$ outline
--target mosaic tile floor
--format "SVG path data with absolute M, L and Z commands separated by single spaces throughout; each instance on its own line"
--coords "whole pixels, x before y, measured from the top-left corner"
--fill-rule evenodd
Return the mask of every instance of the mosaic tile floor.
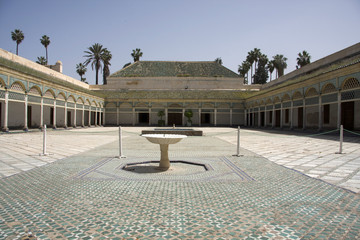
M 360 195 L 351 192 L 278 165 L 251 152 L 242 149 L 243 157 L 234 157 L 234 145 L 214 137 L 189 137 L 169 148 L 169 156 L 171 160 L 207 164 L 209 171 L 199 171 L 191 166 L 189 174 L 179 170 L 177 174 L 165 173 L 136 173 L 121 169 L 127 164 L 135 162 L 148 162 L 159 160 L 159 148 L 134 134 L 127 136 L 124 142 L 125 159 L 116 159 L 117 151 L 117 141 L 13 176 L 0 179 L 0 239 L 18 239 L 30 235 L 35 239 L 237 239 L 358 239 L 360 235 Z M 174 162 L 174 172 L 178 166 Z

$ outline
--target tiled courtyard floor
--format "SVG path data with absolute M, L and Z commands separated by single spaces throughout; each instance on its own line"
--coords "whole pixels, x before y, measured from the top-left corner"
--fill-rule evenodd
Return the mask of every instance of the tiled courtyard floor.
M 114 158 L 118 155 L 117 128 L 94 128 L 65 131 L 49 131 L 47 156 L 41 156 L 41 133 L 13 134 L 0 135 L 1 150 L 0 211 L 0 239 L 17 239 L 32 233 L 34 239 L 226 239 L 358 239 L 360 235 L 360 195 L 348 190 L 314 178 L 329 175 L 344 166 L 353 172 L 334 184 L 340 185 L 350 180 L 355 180 L 359 170 L 359 143 L 357 139 L 349 142 L 348 148 L 344 145 L 344 154 L 329 158 L 334 150 L 332 137 L 314 138 L 279 135 L 247 130 L 242 131 L 242 146 L 250 150 L 241 149 L 242 157 L 235 157 L 236 129 L 222 128 L 204 128 L 206 137 L 189 137 L 169 147 L 169 157 L 174 163 L 168 172 L 156 172 L 149 161 L 159 160 L 159 147 L 138 136 L 142 128 L 123 128 L 123 147 L 125 158 Z M 335 164 L 335 160 L 344 164 L 319 169 L 325 173 L 310 177 L 303 174 L 311 174 L 324 164 Z M 122 168 L 130 162 L 142 165 L 131 172 Z M 356 182 L 352 183 L 351 190 L 360 189 Z M 294 143 L 299 144 L 298 150 L 289 147 Z M 284 147 L 270 149 L 271 144 Z M 318 151 L 317 157 L 312 159 L 313 151 Z M 320 158 L 329 159 L 323 163 Z M 322 145 L 329 147 L 321 150 Z M 291 166 L 299 171 L 290 170 Z M 284 157 L 276 159 L 279 154 Z

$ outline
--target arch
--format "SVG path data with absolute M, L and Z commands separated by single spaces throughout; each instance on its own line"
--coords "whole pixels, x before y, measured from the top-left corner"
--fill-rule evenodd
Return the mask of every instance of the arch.
M 75 102 L 79 104 L 84 104 L 84 101 L 82 97 L 78 97 L 77 101 Z
M 45 92 L 44 97 L 54 99 L 55 97 L 55 92 L 54 94 L 53 90 L 49 89 Z
M 74 102 L 75 104 L 75 97 L 72 95 L 70 95 L 67 100 L 69 102 Z
M 138 103 L 134 106 L 137 107 L 143 107 L 147 108 L 148 106 L 149 105 L 143 102 L 139 102 L 141 103 Z
M 39 87 L 37 86 L 33 86 L 29 91 L 28 93 L 32 95 L 41 96 L 41 91 Z
M 23 83 L 17 81 L 15 82 L 11 85 L 10 90 L 18 91 L 21 92 L 25 92 L 25 88 L 26 89 L 24 85 L 23 84 Z
M 91 102 L 91 106 L 95 107 L 99 107 L 98 106 L 95 100 Z
M 6 86 L 6 85 L 3 79 L 0 77 L 0 89 L 4 89 Z
M 280 103 L 281 102 L 280 97 L 276 96 L 274 99 L 273 103 L 275 104 L 276 103 Z
M 301 99 L 303 97 L 301 93 L 298 91 L 296 91 L 293 95 L 292 99 Z
M 90 99 L 86 99 L 85 101 L 85 105 L 90 106 L 91 106 L 91 104 L 89 100 Z
M 271 98 L 269 98 L 266 100 L 266 104 L 272 104 L 272 102 Z
M 265 104 L 264 100 L 261 100 L 259 104 L 260 104 L 260 106 L 266 105 Z
M 335 86 L 331 83 L 327 83 L 329 84 L 324 85 L 321 91 L 324 95 L 325 94 L 335 92 L 337 91 Z
M 181 108 L 183 107 L 179 104 L 175 103 L 171 104 L 167 107 L 172 108 Z
M 200 106 L 196 103 L 189 103 L 184 106 L 188 109 L 196 109 Z
M 64 93 L 62 92 L 60 92 L 57 96 L 57 100 L 60 100 L 65 101 L 66 98 Z
M 107 108 L 116 108 L 116 103 L 112 102 L 108 102 L 110 103 L 106 103 L 105 106 Z
M 347 79 L 343 82 L 342 87 L 341 89 L 344 90 L 356 88 L 360 88 L 360 84 L 359 80 L 355 79 L 357 78 L 352 77 Z
M 313 87 L 312 87 L 308 89 L 305 94 L 305 97 L 311 97 L 318 96 L 318 94 L 317 90 Z
M 202 108 L 212 108 L 210 109 L 214 108 L 214 104 L 210 103 L 204 103 L 202 106 Z
M 120 106 L 120 108 L 132 108 L 132 104 L 127 102 L 123 103 L 121 103 Z
M 283 98 L 282 96 L 282 101 L 284 102 L 292 100 L 291 99 L 289 95 L 290 94 L 285 93 L 287 94 L 284 94 Z

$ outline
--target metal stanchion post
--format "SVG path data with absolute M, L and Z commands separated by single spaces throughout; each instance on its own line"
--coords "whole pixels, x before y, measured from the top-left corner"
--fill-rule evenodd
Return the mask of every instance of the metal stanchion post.
M 232 156 L 236 156 L 239 157 L 244 155 L 240 155 L 240 126 L 238 126 L 237 139 L 237 154 Z
M 46 128 L 47 130 L 46 123 L 43 128 L 43 153 L 38 155 L 43 156 L 49 155 L 50 154 L 46 153 L 46 144 L 47 146 L 46 141 Z
M 340 143 L 339 152 L 336 152 L 336 154 L 342 154 L 342 150 L 343 140 L 343 125 L 341 125 L 340 128 Z
M 127 157 L 122 154 L 122 130 L 120 125 L 119 128 L 119 154 L 118 158 L 125 158 Z

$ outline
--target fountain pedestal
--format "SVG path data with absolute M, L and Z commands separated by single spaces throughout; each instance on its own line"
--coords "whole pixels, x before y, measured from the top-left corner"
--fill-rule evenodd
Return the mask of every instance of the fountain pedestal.
M 186 135 L 166 134 L 146 134 L 141 136 L 145 137 L 148 141 L 149 141 L 153 143 L 158 144 L 160 145 L 161 157 L 159 165 L 159 168 L 164 169 L 168 169 L 170 166 L 170 161 L 168 155 L 168 150 L 169 144 L 173 144 L 177 143 L 182 140 L 182 139 L 187 137 Z

